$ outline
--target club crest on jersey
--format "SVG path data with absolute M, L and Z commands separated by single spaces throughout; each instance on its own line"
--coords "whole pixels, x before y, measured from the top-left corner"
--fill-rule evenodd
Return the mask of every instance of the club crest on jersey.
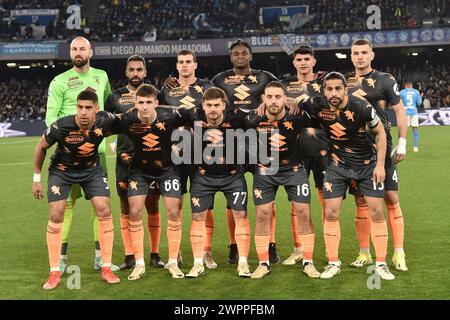
M 252 83 L 258 83 L 256 76 L 252 75 L 249 75 L 248 78 L 251 82 L 252 80 Z
M 366 79 L 365 79 L 369 87 L 375 88 L 375 86 L 376 80 L 372 78 L 368 78 Z
M 129 185 L 131 189 L 137 190 L 137 188 L 138 182 L 136 181 L 129 181 Z
M 254 194 L 256 199 L 262 199 L 262 190 L 258 189 L 254 189 Z
M 94 131 L 94 133 L 98 136 L 103 136 L 103 133 L 102 128 L 96 128 Z
M 295 130 L 293 129 L 293 125 L 292 121 L 287 121 L 283 122 L 283 124 L 287 130 Z
M 193 206 L 196 207 L 194 206 L 200 207 L 200 199 L 195 197 L 192 197 L 191 201 L 192 201 Z
M 157 124 L 156 122 L 156 127 L 161 131 L 166 131 L 165 124 L 164 122 L 158 122 Z
M 197 86 L 194 86 L 194 90 L 195 89 L 197 93 L 202 94 L 203 94 L 203 90 L 202 87 L 198 86 L 200 85 L 195 85 Z
M 320 85 L 317 83 L 313 83 L 312 86 L 313 90 L 320 93 L 321 89 L 320 91 Z
M 350 120 L 354 122 L 354 112 L 350 111 L 351 110 L 346 110 L 344 113 L 348 120 Z
M 60 187 L 59 186 L 55 186 L 55 185 L 51 187 L 51 190 L 54 195 L 58 195 L 61 196 L 60 189 Z

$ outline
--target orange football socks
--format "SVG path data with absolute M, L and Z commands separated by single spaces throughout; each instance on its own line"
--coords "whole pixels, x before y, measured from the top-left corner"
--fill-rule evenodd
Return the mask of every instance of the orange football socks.
M 149 236 L 149 242 L 151 253 L 159 253 L 159 246 L 161 231 L 161 216 L 159 212 L 156 212 L 151 214 L 147 213 L 147 229 Z

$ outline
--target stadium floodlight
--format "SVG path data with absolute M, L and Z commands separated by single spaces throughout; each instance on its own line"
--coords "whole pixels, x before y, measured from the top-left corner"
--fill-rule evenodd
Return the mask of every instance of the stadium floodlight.
M 339 59 L 346 59 L 347 57 L 347 55 L 339 52 L 334 54 L 337 55 L 335 56 Z
M 16 67 L 18 65 L 15 63 L 7 63 L 7 67 L 12 68 Z
M 19 69 L 29 69 L 32 67 L 29 65 L 23 65 L 19 66 Z

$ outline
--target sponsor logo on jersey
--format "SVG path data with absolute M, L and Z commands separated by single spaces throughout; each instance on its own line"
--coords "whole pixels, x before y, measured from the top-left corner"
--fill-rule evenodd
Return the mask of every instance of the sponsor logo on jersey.
M 323 110 L 318 113 L 318 116 L 323 119 L 328 121 L 332 121 L 336 119 L 336 114 L 334 112 L 327 110 Z
M 301 93 L 305 91 L 305 90 L 302 84 L 298 82 L 290 82 L 288 86 L 286 87 L 286 91 L 289 93 Z
M 239 84 L 243 79 L 243 77 L 238 75 L 231 75 L 233 76 L 229 76 L 224 79 L 224 83 L 227 84 Z
M 68 84 L 68 88 L 71 89 L 77 88 L 83 86 L 83 82 L 80 80 L 75 80 L 73 81 L 69 81 Z
M 145 136 L 141 138 L 145 141 L 143 143 L 144 145 L 149 147 L 151 149 L 149 150 L 144 149 L 144 151 L 154 151 L 153 148 L 160 143 L 158 142 L 159 137 L 151 133 L 150 133 Z
M 274 147 L 277 151 L 283 151 L 278 149 L 285 145 L 286 145 L 286 141 L 283 141 L 287 138 L 283 136 L 277 133 L 276 133 L 269 138 L 270 142 L 270 145 Z
M 195 99 L 189 96 L 185 96 L 184 98 L 180 100 L 181 105 L 179 106 L 184 107 L 191 108 L 195 107 Z
M 134 104 L 134 95 L 129 93 L 123 93 L 119 99 L 118 98 L 118 103 L 124 105 Z
M 335 137 L 338 138 L 339 138 L 346 134 L 345 130 L 347 129 L 344 126 L 337 122 L 330 126 L 330 133 L 331 133 L 335 136 L 330 138 L 334 139 Z
M 350 89 L 355 87 L 358 86 L 358 78 L 353 76 L 347 78 L 347 87 Z
M 235 87 L 235 92 L 237 92 L 233 95 L 242 101 L 243 100 L 250 96 L 250 94 L 248 93 L 250 90 L 251 89 L 244 85 L 241 85 L 236 88 Z
M 354 96 L 361 99 L 365 99 L 365 97 L 367 94 L 364 90 L 360 89 L 357 90 L 352 93 L 353 97 Z
M 206 139 L 212 143 L 207 146 L 212 147 L 222 147 L 224 146 L 223 142 L 221 145 L 221 143 L 224 139 L 223 134 L 220 130 L 214 129 L 212 129 L 207 131 L 207 135 Z
M 78 147 L 79 151 L 78 151 L 80 155 L 88 156 L 91 155 L 94 150 L 95 144 L 94 144 L 87 142 L 82 145 L 83 146 Z
M 80 143 L 84 141 L 84 137 L 80 135 L 70 135 L 64 138 L 65 142 L 69 143 L 70 144 L 76 144 Z
M 175 88 L 173 88 L 173 89 L 169 91 L 168 95 L 171 97 L 180 97 L 186 94 L 186 92 L 183 88 L 179 87 Z

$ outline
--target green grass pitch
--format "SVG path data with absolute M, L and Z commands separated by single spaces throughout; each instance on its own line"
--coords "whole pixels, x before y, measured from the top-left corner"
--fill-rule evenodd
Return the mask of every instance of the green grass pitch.
M 275 265 L 270 275 L 260 280 L 242 279 L 237 276 L 235 267 L 226 264 L 228 236 L 225 214 L 224 198 L 219 194 L 216 199 L 213 255 L 219 266 L 216 270 L 207 270 L 206 275 L 197 279 L 172 279 L 166 270 L 147 267 L 147 275 L 143 280 L 130 282 L 126 278 L 129 272 L 119 272 L 122 283 L 112 286 L 101 281 L 99 273 L 93 270 L 94 247 L 89 202 L 80 199 L 75 209 L 69 248 L 69 265 L 78 265 L 81 270 L 81 289 L 68 290 L 66 283 L 68 276 L 64 275 L 58 288 L 50 292 L 43 290 L 42 285 L 49 273 L 45 234 L 48 211 L 47 202 L 34 200 L 31 193 L 32 159 L 37 137 L 11 138 L 0 139 L 0 214 L 0 299 L 244 299 L 420 299 L 450 299 L 450 276 L 448 248 L 450 224 L 449 200 L 450 180 L 450 127 L 420 127 L 420 153 L 412 153 L 412 133 L 408 131 L 408 159 L 399 165 L 400 197 L 405 219 L 405 247 L 409 271 L 404 273 L 392 269 L 397 278 L 392 282 L 382 281 L 380 289 L 367 289 L 367 268 L 353 269 L 348 265 L 356 256 L 358 249 L 354 225 L 354 203 L 351 197 L 344 201 L 341 216 L 342 236 L 340 254 L 343 266 L 341 275 L 330 280 L 310 279 L 303 274 L 298 266 Z M 283 260 L 292 252 L 289 206 L 284 190 L 280 189 L 277 198 L 277 219 L 276 238 L 280 256 Z M 123 248 L 119 226 L 119 202 L 114 185 L 114 157 L 109 150 L 108 164 L 112 197 L 111 203 L 115 224 L 115 237 L 113 261 L 118 265 L 123 257 Z M 326 264 L 319 203 L 313 191 L 312 205 L 313 221 L 316 230 L 315 261 L 316 266 L 320 272 Z M 193 262 L 189 238 L 191 214 L 189 208 L 185 208 L 183 214 L 183 237 L 181 247 L 184 259 L 183 271 L 188 272 Z M 167 260 L 167 243 L 165 233 L 165 215 L 161 209 L 163 218 L 160 251 L 162 258 Z M 252 270 L 258 265 L 252 233 L 252 243 L 249 261 Z M 253 202 L 249 201 L 249 215 L 253 233 L 255 212 Z M 389 263 L 393 250 L 390 240 L 388 254 Z M 146 262 L 149 257 L 148 241 L 146 236 Z M 48 174 L 44 171 L 43 181 L 45 185 Z

